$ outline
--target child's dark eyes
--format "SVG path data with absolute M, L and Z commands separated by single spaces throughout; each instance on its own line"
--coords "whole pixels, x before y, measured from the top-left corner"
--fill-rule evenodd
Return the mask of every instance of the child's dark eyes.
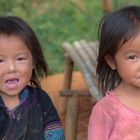
M 23 61 L 27 59 L 24 57 L 20 57 L 16 59 L 19 61 Z
M 139 58 L 135 55 L 132 55 L 128 57 L 129 59 L 133 60 Z
M 0 63 L 4 62 L 4 60 L 2 59 L 0 59 Z

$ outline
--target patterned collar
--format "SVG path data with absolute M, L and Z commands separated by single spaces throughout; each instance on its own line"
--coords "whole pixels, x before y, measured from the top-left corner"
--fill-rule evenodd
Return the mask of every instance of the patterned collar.
M 21 92 L 19 95 L 20 101 L 21 101 L 20 104 L 22 104 L 27 98 L 29 93 L 27 85 Z M 8 111 L 7 107 L 5 105 L 3 100 L 1 96 L 0 97 L 0 108 L 2 108 L 6 111 Z

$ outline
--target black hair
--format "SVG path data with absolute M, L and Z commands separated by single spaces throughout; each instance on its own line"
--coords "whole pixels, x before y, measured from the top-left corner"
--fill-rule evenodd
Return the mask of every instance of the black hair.
M 101 21 L 99 27 L 99 51 L 97 67 L 97 76 L 99 84 L 99 86 L 101 86 L 102 93 L 104 96 L 104 92 L 107 90 L 113 89 L 121 82 L 121 78 L 118 73 L 117 70 L 112 70 L 107 63 L 105 59 L 105 56 L 109 55 L 110 56 L 113 58 L 120 47 L 125 44 L 125 43 L 131 39 L 135 38 L 138 33 L 140 33 L 140 6 L 128 6 L 126 7 L 125 7 L 113 12 L 111 12 L 104 16 Z
M 0 34 L 8 36 L 14 35 L 20 38 L 26 45 L 31 53 L 33 58 L 33 62 L 35 67 L 32 72 L 32 77 L 31 75 L 30 83 L 32 86 L 39 87 L 41 86 L 39 80 L 39 78 L 45 76 L 47 77 L 48 69 L 47 62 L 46 64 L 45 58 L 43 54 L 43 51 L 40 44 L 38 39 L 35 33 L 32 29 L 27 23 L 26 21 L 18 17 L 12 16 L 8 16 L 4 17 L 0 17 Z

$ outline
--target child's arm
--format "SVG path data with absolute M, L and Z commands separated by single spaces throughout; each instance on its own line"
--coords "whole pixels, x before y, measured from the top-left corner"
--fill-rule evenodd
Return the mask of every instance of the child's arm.
M 62 128 L 54 128 L 56 129 L 49 130 L 45 130 L 44 134 L 45 132 L 45 139 L 43 140 L 65 140 L 64 136 L 64 132 Z
M 108 140 L 112 129 L 113 123 L 113 121 L 111 117 L 108 113 L 107 111 L 106 113 L 104 106 L 98 106 L 100 105 L 96 106 L 96 104 L 94 108 L 93 108 L 91 116 L 89 121 L 88 134 L 88 140 Z
M 64 133 L 61 122 L 60 121 L 56 111 L 53 105 L 52 106 L 48 115 L 48 116 L 46 117 L 51 119 L 47 120 L 47 124 L 45 125 L 44 134 L 44 138 L 45 136 L 44 140 L 65 140 L 64 135 Z
M 65 140 L 64 133 L 61 122 L 58 115 L 57 111 L 54 106 L 51 100 L 47 94 L 46 93 L 44 94 L 43 95 L 41 99 L 42 102 L 41 102 L 43 110 L 43 114 L 44 126 L 44 140 Z

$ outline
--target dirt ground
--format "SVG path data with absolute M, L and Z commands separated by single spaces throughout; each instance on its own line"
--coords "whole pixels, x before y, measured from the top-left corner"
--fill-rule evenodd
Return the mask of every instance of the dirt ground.
M 94 104 L 94 103 L 91 97 L 80 97 L 79 111 L 78 118 L 78 125 L 77 140 L 87 140 L 87 133 L 88 123 L 91 111 Z M 42 84 L 43 88 L 50 96 L 57 110 L 59 111 L 59 107 L 60 103 L 62 97 L 59 96 L 59 91 L 63 89 L 63 82 L 64 77 L 63 73 L 61 74 L 57 74 L 50 76 L 48 76 L 47 80 L 45 79 L 42 80 Z M 73 73 L 72 84 L 72 89 L 80 90 L 84 90 L 87 89 L 85 82 L 80 72 L 75 72 Z M 65 122 L 63 122 L 63 125 L 65 125 Z M 63 117 L 65 117 L 64 115 Z

